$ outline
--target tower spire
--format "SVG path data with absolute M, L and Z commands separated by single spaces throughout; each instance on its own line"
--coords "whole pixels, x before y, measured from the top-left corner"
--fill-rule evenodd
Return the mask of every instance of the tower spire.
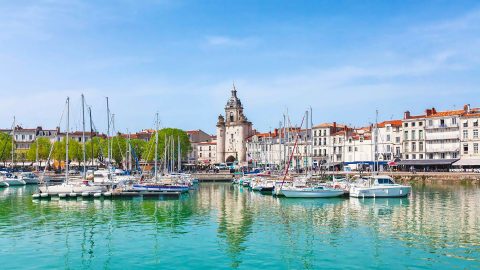
M 237 91 L 235 86 L 235 82 L 233 80 L 232 87 L 233 85 L 232 90 L 232 97 L 236 97 L 236 95 Z

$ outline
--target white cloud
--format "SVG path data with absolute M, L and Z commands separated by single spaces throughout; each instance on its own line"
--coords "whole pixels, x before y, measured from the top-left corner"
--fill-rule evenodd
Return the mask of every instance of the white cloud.
M 206 39 L 206 44 L 212 47 L 241 47 L 253 45 L 256 41 L 256 39 L 252 38 L 237 38 L 226 36 L 208 36 L 204 39 Z

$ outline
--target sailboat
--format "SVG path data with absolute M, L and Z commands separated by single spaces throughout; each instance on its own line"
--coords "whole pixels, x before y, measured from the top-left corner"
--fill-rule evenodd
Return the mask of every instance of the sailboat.
M 290 186 L 283 186 L 283 181 L 280 187 L 280 193 L 286 197 L 295 198 L 329 198 L 342 196 L 344 193 L 344 191 L 340 189 L 332 188 L 322 185 L 310 186 L 298 184 L 298 182 L 302 181 L 307 182 L 307 180 L 311 178 L 311 175 L 307 175 L 305 176 L 294 180 Z M 288 172 L 288 168 L 291 162 L 296 149 L 298 145 L 299 134 L 297 133 L 294 146 L 285 172 L 285 176 Z M 307 120 L 308 118 L 308 111 L 307 111 L 301 123 L 300 128 L 302 127 L 306 116 Z M 306 128 L 308 132 L 308 119 Z
M 350 197 L 363 198 L 382 198 L 401 197 L 405 197 L 409 195 L 411 191 L 411 186 L 405 185 L 396 184 L 393 178 L 389 176 L 385 175 L 378 175 L 377 166 L 378 168 L 378 159 L 377 161 L 378 153 L 377 141 L 378 137 L 378 111 L 376 111 L 375 135 L 373 136 L 375 145 L 374 150 L 374 167 L 372 171 L 372 175 L 370 177 L 364 178 L 359 179 L 357 182 L 352 184 L 349 191 Z
M 96 193 L 105 191 L 105 188 L 101 186 L 96 186 L 85 183 L 70 183 L 69 180 L 69 131 L 70 133 L 69 124 L 69 113 L 70 100 L 68 96 L 66 102 L 67 117 L 66 138 L 65 136 L 66 144 L 66 150 L 65 173 L 65 180 L 62 184 L 49 186 L 46 181 L 45 186 L 39 187 L 40 193 L 44 194 L 57 195 L 64 198 L 67 194 L 71 197 L 75 197 L 79 194 L 86 192 L 92 193 Z M 43 173 L 45 174 L 46 167 Z
M 154 173 L 153 179 L 146 183 L 134 184 L 132 187 L 134 191 L 155 192 L 168 192 L 166 191 L 175 192 L 179 192 L 183 193 L 188 192 L 190 188 L 189 185 L 176 184 L 176 180 L 174 176 L 166 177 L 159 183 L 158 165 L 158 134 L 159 126 L 158 115 L 158 111 L 156 114 L 155 148 Z M 165 154 L 164 163 L 166 168 L 167 159 L 166 161 L 167 140 L 165 140 Z M 171 168 L 173 168 L 173 162 L 171 162 Z M 171 149 L 171 154 L 173 154 L 173 149 Z
M 15 143 L 15 124 L 16 126 L 15 120 L 15 116 L 14 118 L 12 132 L 12 140 L 11 157 L 12 173 L 6 173 L 2 175 L 2 182 L 6 183 L 10 186 L 21 186 L 26 184 L 26 182 L 13 173 L 14 169 L 14 163 Z

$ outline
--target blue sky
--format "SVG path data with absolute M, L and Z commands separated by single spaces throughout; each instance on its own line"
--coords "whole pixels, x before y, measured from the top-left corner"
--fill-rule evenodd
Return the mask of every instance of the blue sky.
M 248 117 L 257 129 L 264 131 L 277 126 L 287 108 L 293 122 L 300 122 L 303 111 L 312 105 L 315 123 L 336 121 L 358 126 L 372 122 L 377 108 L 381 119 L 400 118 L 406 109 L 419 114 L 427 107 L 442 109 L 461 108 L 466 102 L 480 107 L 480 3 L 476 1 L 184 1 L 180 0 L 116 1 L 0 1 L 0 122 L 2 127 L 10 126 L 14 114 L 22 125 L 53 127 L 57 125 L 67 95 L 72 99 L 72 128 L 80 128 L 80 94 L 85 93 L 88 104 L 93 106 L 94 122 L 102 131 L 105 127 L 105 95 L 110 97 L 112 110 L 116 115 L 116 129 L 133 131 L 152 127 L 155 111 L 160 113 L 162 125 L 190 129 L 202 129 L 213 134 L 218 113 L 222 113 L 234 80 Z

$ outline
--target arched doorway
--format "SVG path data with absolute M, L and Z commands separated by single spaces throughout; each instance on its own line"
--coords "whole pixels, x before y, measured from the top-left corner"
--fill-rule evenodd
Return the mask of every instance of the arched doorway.
M 228 163 L 232 163 L 236 160 L 235 157 L 231 156 L 229 156 L 228 158 L 227 156 L 226 162 Z

